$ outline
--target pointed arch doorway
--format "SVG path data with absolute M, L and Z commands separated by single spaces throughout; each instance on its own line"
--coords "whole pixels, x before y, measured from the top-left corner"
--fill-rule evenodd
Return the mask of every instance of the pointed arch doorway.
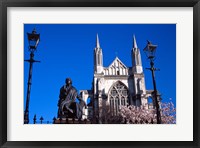
M 112 85 L 110 89 L 108 94 L 108 98 L 110 110 L 111 115 L 113 116 L 118 115 L 120 108 L 120 106 L 126 106 L 128 105 L 129 97 L 129 93 L 128 89 L 126 85 L 120 81 L 118 81 Z

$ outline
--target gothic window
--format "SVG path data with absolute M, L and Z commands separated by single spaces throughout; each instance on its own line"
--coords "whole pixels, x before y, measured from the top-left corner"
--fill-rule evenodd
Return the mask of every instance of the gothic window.
M 120 107 L 121 105 L 126 106 L 128 103 L 128 90 L 126 86 L 122 83 L 120 82 L 116 82 L 112 87 L 109 92 L 109 99 L 110 107 L 111 115 L 113 115 L 113 116 L 118 114 L 120 109 Z

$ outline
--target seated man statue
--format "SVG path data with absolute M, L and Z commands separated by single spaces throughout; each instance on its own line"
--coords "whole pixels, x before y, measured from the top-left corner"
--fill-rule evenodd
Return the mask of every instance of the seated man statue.
M 72 80 L 70 78 L 66 78 L 66 84 L 60 88 L 60 91 L 58 105 L 59 109 L 58 110 L 58 118 L 62 118 L 63 116 L 69 117 L 68 115 L 66 116 L 66 113 L 69 114 L 74 115 L 73 119 L 74 118 L 78 118 L 80 120 L 82 117 L 82 108 L 80 108 L 80 105 L 76 102 L 76 98 L 81 102 L 83 102 L 85 107 L 86 107 L 86 105 L 85 101 L 83 101 L 80 95 L 78 95 L 76 88 L 72 86 Z

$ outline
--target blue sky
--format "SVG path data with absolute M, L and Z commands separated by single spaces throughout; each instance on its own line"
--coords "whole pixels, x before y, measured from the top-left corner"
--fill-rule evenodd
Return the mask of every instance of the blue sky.
M 98 32 L 101 47 L 103 51 L 103 63 L 105 67 L 109 66 L 115 58 L 117 56 L 127 67 L 131 67 L 131 51 L 133 44 L 133 34 L 136 38 L 138 47 L 140 48 L 142 59 L 143 68 L 145 76 L 146 89 L 153 89 L 151 71 L 144 69 L 150 66 L 149 62 L 143 51 L 148 39 L 154 44 L 158 45 L 156 53 L 155 67 L 161 69 L 155 73 L 157 88 L 160 92 L 162 94 L 163 102 L 169 102 L 169 97 L 176 104 L 176 24 L 24 24 L 24 59 L 29 59 L 27 32 L 32 32 L 34 27 L 40 35 L 41 40 L 35 53 L 35 60 L 41 61 L 41 63 L 33 63 L 33 73 L 31 91 L 29 110 L 30 123 L 31 123 L 35 113 L 38 120 L 42 115 L 45 121 L 52 121 L 53 117 L 57 115 L 57 105 L 60 87 L 65 84 L 65 77 L 71 77 L 73 84 L 78 90 L 91 89 L 93 76 L 93 52 L 96 42 L 96 35 Z M 24 61 L 24 108 L 26 101 L 29 63 Z

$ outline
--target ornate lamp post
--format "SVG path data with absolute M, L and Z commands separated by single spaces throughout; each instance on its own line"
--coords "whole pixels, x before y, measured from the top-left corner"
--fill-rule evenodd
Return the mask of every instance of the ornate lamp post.
M 25 61 L 30 63 L 29 71 L 28 82 L 27 94 L 26 101 L 26 106 L 24 114 L 24 124 L 28 124 L 29 122 L 29 107 L 30 95 L 31 87 L 32 77 L 32 73 L 33 63 L 36 62 L 41 62 L 39 61 L 34 60 L 34 53 L 36 50 L 40 40 L 40 34 L 37 34 L 36 29 L 33 29 L 32 33 L 27 33 L 29 44 L 30 59 L 29 60 L 25 60 Z
M 152 72 L 152 76 L 154 91 L 154 96 L 156 108 L 157 118 L 157 124 L 161 124 L 161 119 L 160 108 L 158 102 L 158 97 L 157 90 L 156 86 L 155 75 L 154 71 L 159 70 L 154 67 L 155 54 L 157 46 L 158 45 L 153 45 L 150 41 L 146 41 L 148 42 L 145 48 L 144 47 L 144 51 L 150 61 L 150 64 L 151 68 L 146 68 L 148 69 Z

